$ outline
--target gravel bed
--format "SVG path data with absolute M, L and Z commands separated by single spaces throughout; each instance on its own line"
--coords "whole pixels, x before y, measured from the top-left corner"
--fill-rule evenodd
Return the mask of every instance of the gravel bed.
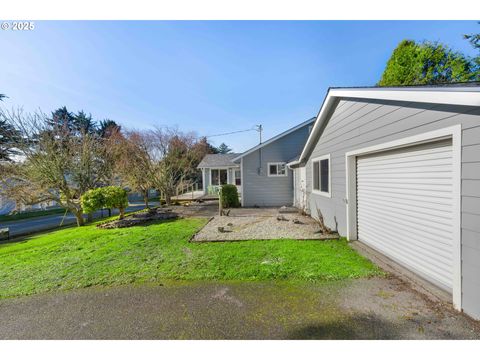
M 217 216 L 213 217 L 211 221 L 192 238 L 192 241 L 197 242 L 222 241 L 255 240 L 282 239 L 317 240 L 338 238 L 338 234 L 326 235 L 316 232 L 320 229 L 318 225 L 311 217 L 294 214 L 279 214 L 274 216 Z M 278 216 L 285 220 L 277 220 Z M 223 227 L 223 231 L 218 230 Z

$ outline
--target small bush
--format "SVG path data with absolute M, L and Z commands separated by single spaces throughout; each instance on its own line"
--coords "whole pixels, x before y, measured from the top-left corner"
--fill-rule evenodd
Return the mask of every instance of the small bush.
M 221 195 L 221 199 L 223 208 L 231 208 L 240 207 L 240 203 L 237 188 L 235 185 L 229 184 L 227 184 L 222 186 Z
M 104 197 L 102 192 L 102 188 L 95 188 L 97 189 L 92 189 L 88 191 L 81 196 L 81 205 L 84 213 L 89 214 L 94 212 L 104 207 Z
M 127 191 L 120 187 L 114 186 L 108 186 L 106 187 L 98 188 L 87 191 L 81 198 L 81 203 L 83 211 L 88 214 L 103 208 L 107 208 L 110 209 L 114 208 L 118 208 L 120 213 L 119 217 L 121 220 L 124 216 L 125 210 L 128 205 Z

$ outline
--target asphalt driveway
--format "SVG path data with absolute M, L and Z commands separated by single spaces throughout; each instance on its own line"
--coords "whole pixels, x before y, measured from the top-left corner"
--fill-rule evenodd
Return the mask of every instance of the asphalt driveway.
M 480 339 L 480 324 L 452 310 L 448 304 L 430 301 L 397 278 L 374 278 L 319 284 L 310 283 L 248 282 L 188 282 L 108 288 L 93 288 L 67 292 L 11 299 L 0 301 L 0 339 L 7 339 Z

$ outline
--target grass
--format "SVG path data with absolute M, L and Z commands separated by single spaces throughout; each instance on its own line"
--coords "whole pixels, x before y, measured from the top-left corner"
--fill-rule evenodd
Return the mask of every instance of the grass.
M 99 285 L 112 285 L 139 282 L 159 282 L 170 279 L 177 280 L 278 280 L 322 281 L 374 276 L 382 273 L 379 269 L 348 246 L 346 240 L 322 241 L 304 241 L 286 240 L 219 243 L 189 243 L 187 239 L 205 224 L 206 220 L 190 218 L 129 228 L 106 230 L 90 225 L 79 228 L 68 228 L 32 237 L 28 241 L 0 245 L 0 298 Z
M 24 219 L 44 216 L 48 215 L 61 214 L 65 213 L 65 209 L 59 208 L 54 208 L 56 209 L 42 210 L 23 212 L 21 212 L 10 215 L 0 215 L 0 221 L 11 221 Z

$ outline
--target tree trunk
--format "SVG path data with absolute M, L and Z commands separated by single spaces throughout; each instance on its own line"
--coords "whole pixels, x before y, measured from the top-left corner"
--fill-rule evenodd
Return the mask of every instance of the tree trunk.
M 108 208 L 108 216 L 111 217 L 112 216 L 111 212 L 111 208 Z
M 78 228 L 79 227 L 84 225 L 84 220 L 82 211 L 73 211 L 71 210 L 76 218 Z
M 88 213 L 87 216 L 87 222 L 90 223 L 93 221 L 93 213 Z
M 119 219 L 123 219 L 125 214 L 125 208 L 119 208 Z
M 149 206 L 149 196 L 148 196 L 149 194 L 148 190 L 144 192 L 144 200 L 145 206 L 148 210 Z
M 171 204 L 171 194 L 169 192 L 165 192 L 165 201 L 167 206 L 170 206 Z

